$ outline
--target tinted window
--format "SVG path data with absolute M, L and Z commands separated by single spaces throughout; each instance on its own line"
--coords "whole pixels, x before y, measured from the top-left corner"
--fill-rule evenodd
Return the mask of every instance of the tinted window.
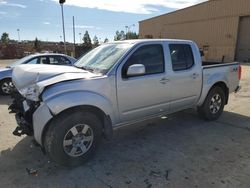
M 184 44 L 171 44 L 169 45 L 172 62 L 172 67 L 174 71 L 186 70 L 190 68 L 194 65 L 194 62 L 193 53 L 190 45 Z
M 153 74 L 160 73 L 164 72 L 164 58 L 162 45 L 147 45 L 137 49 L 130 57 L 125 64 L 122 71 L 123 72 L 123 76 L 126 76 L 126 74 L 128 67 L 134 64 L 142 64 L 145 66 L 146 74 Z

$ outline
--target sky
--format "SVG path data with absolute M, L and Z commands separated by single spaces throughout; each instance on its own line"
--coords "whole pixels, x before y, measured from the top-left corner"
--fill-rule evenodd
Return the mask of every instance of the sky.
M 117 30 L 126 30 L 124 26 L 129 26 L 131 31 L 139 32 L 139 21 L 163 14 L 206 1 L 207 0 L 88 0 L 66 0 L 64 7 L 64 13 L 66 37 L 66 42 L 73 42 L 73 16 L 75 17 L 76 37 L 76 43 L 78 43 L 87 29 L 92 39 L 96 35 L 101 42 L 106 38 L 112 41 Z M 9 33 L 9 37 L 12 39 L 18 40 L 18 29 L 21 40 L 33 40 L 37 37 L 39 40 L 48 41 L 61 41 L 63 36 L 62 29 L 62 25 L 61 8 L 58 0 L 0 0 L 0 35 L 4 32 Z

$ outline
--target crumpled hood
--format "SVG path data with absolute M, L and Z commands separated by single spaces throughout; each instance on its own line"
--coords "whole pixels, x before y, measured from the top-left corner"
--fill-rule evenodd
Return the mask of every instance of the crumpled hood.
M 19 65 L 21 66 L 14 67 L 12 75 L 12 80 L 15 86 L 19 91 L 22 89 L 35 84 L 39 85 L 39 87 L 45 87 L 49 85 L 57 83 L 62 81 L 78 79 L 95 77 L 99 75 L 97 75 L 89 72 L 72 66 L 46 65 Z

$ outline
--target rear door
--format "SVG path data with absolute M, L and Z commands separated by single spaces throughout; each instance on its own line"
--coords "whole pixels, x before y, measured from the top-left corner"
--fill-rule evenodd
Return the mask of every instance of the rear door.
M 165 67 L 164 48 L 163 43 L 154 43 L 152 44 L 144 44 L 140 46 L 135 48 L 124 62 L 118 67 L 117 74 L 117 95 L 120 117 L 121 121 L 129 121 L 161 113 L 161 112 L 169 110 L 169 104 L 170 96 L 169 94 L 170 90 L 168 85 L 166 76 Z M 127 77 L 126 73 L 129 66 L 134 64 L 143 64 L 146 70 L 146 74 L 141 76 Z
M 197 51 L 194 46 L 190 44 L 174 43 L 170 43 L 169 46 L 170 58 L 170 62 L 172 66 L 172 69 L 170 73 L 170 78 L 171 102 L 170 107 L 171 111 L 176 111 L 190 107 L 197 103 L 201 90 L 202 81 L 201 62 L 196 62 L 196 60 L 200 60 L 200 58 L 195 57 L 193 52 Z

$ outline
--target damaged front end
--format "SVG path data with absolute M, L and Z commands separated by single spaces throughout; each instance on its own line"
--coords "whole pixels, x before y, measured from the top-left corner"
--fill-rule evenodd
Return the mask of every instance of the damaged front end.
M 25 134 L 29 136 L 32 136 L 33 134 L 33 114 L 40 104 L 40 102 L 37 102 L 25 99 L 17 90 L 16 90 L 12 92 L 11 97 L 13 100 L 12 104 L 9 107 L 10 112 L 8 113 L 14 113 L 18 125 L 14 131 L 13 132 L 14 135 L 16 136 L 20 136 Z

